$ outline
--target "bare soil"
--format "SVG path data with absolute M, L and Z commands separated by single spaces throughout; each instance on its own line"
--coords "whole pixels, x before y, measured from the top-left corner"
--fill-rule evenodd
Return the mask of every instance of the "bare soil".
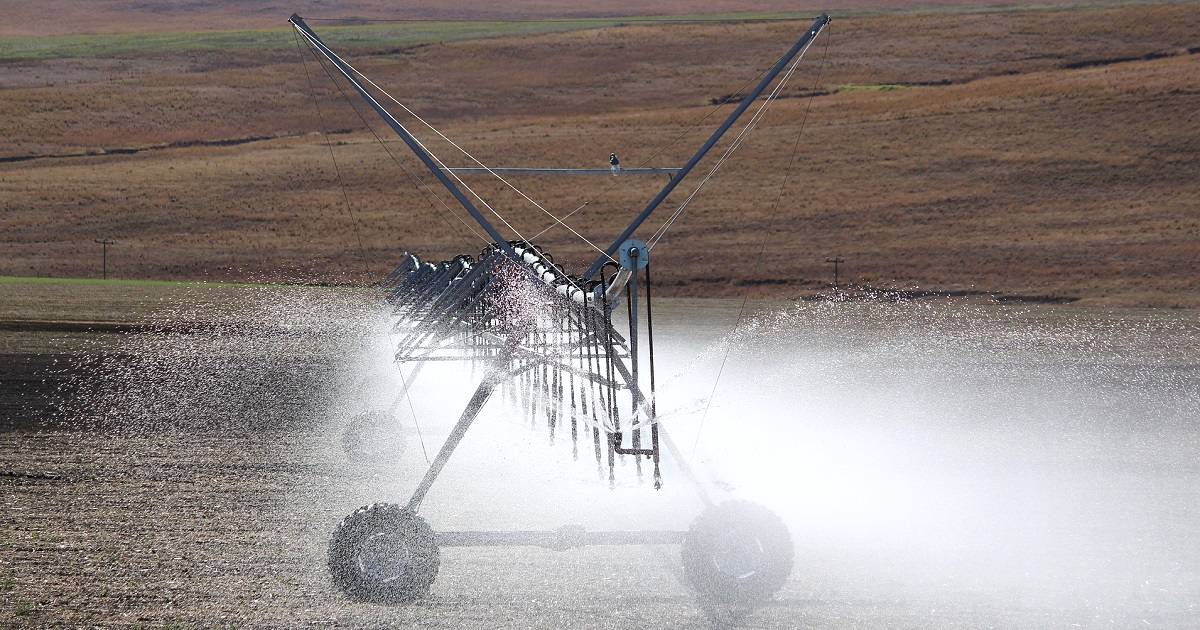
M 338 359 L 319 335 L 305 336 L 315 361 L 288 361 L 266 347 L 273 335 L 253 334 L 233 362 L 180 363 L 177 385 L 160 391 L 162 415 L 142 424 L 114 414 L 97 427 L 58 416 L 54 396 L 64 365 L 103 348 L 121 348 L 131 341 L 44 333 L 41 347 L 18 331 L 0 331 L 0 625 L 6 627 L 269 627 L 624 628 L 633 626 L 694 628 L 995 627 L 1195 627 L 1197 591 L 1194 498 L 1200 475 L 1194 456 L 1200 446 L 1185 410 L 1195 403 L 1194 316 L 1156 311 L 1127 312 L 1041 307 L 1027 310 L 1022 318 L 1077 323 L 1078 338 L 1038 337 L 1021 351 L 1011 329 L 990 329 L 975 345 L 1007 350 L 957 358 L 970 379 L 981 366 L 1012 404 L 981 413 L 956 412 L 944 386 L 927 389 L 936 359 L 908 351 L 854 375 L 855 346 L 876 347 L 888 333 L 870 328 L 804 329 L 801 343 L 819 362 L 808 371 L 863 382 L 846 387 L 870 398 L 881 378 L 897 401 L 950 406 L 916 413 L 892 407 L 878 417 L 845 412 L 848 427 L 834 427 L 817 448 L 854 452 L 887 443 L 880 471 L 926 479 L 925 492 L 965 509 L 933 525 L 952 534 L 948 559 L 907 547 L 891 521 L 864 517 L 826 523 L 828 505 L 803 503 L 817 485 L 841 489 L 845 479 L 807 475 L 780 479 L 803 518 L 792 528 L 797 562 L 778 598 L 734 624 L 714 624 L 685 585 L 676 546 L 552 550 L 537 548 L 445 548 L 432 595 L 411 606 L 388 607 L 350 602 L 337 591 L 324 568 L 329 532 L 346 513 L 368 502 L 403 500 L 426 466 L 414 439 L 397 466 L 352 465 L 338 447 L 343 419 L 333 416 Z M 668 468 L 666 488 L 611 491 L 598 479 L 588 495 L 557 476 L 508 477 L 502 471 L 528 466 L 565 444 L 547 445 L 542 427 L 480 425 L 472 435 L 505 436 L 500 444 L 484 439 L 461 449 L 421 512 L 438 529 L 542 529 L 573 522 L 597 530 L 595 499 L 616 517 L 683 528 L 700 508 L 679 502 L 684 477 Z M 1025 383 L 1029 358 L 1054 363 L 1054 351 L 1090 347 L 1116 330 L 1121 345 L 1104 354 L 1114 380 L 1093 402 L 1061 388 L 1040 405 Z M 733 301 L 714 320 L 711 300 L 667 303 L 661 314 L 666 340 L 727 334 L 737 308 Z M 128 320 L 131 307 L 150 308 L 132 296 L 104 303 L 99 293 L 77 293 L 77 307 Z M 176 397 L 210 388 L 221 404 L 194 416 L 175 414 Z M 997 539 L 973 505 L 995 501 L 1001 510 L 993 520 L 1023 526 Z M 439 444 L 458 408 L 446 408 L 439 418 L 421 414 L 430 446 Z M 844 462 L 850 504 L 876 496 L 852 479 L 875 468 Z M 1077 425 L 1049 417 L 1075 402 L 1100 411 Z M 223 373 L 274 374 L 268 388 Z M 188 343 L 162 344 L 164 362 Z M 986 322 L 987 314 L 975 308 L 956 317 Z M 943 366 L 946 388 L 965 375 Z M 815 422 L 807 410 L 793 419 L 798 426 Z M 1158 346 L 1138 341 L 1165 329 Z M 96 384 L 113 375 L 100 371 L 88 375 Z M 1092 357 L 1069 356 L 1095 369 Z M 684 432 L 695 417 L 672 426 Z M 919 492 L 895 502 L 929 498 Z
M 0 541 L 7 561 L 0 565 L 0 623 L 8 627 L 270 627 L 621 628 L 635 625 L 666 627 L 840 628 L 848 624 L 875 627 L 1045 627 L 1089 623 L 1135 626 L 1149 618 L 1160 628 L 1192 627 L 1196 615 L 1177 603 L 1109 610 L 1099 601 L 1090 609 L 1008 601 L 1002 593 L 979 592 L 965 580 L 928 584 L 921 578 L 888 581 L 889 568 L 869 550 L 829 549 L 817 541 L 797 540 L 797 569 L 777 599 L 731 626 L 711 622 L 681 579 L 677 547 L 592 548 L 557 551 L 534 548 L 445 548 L 434 593 L 411 606 L 390 607 L 349 602 L 330 584 L 323 563 L 327 536 L 355 498 L 396 500 L 379 491 L 372 497 L 366 490 L 379 482 L 340 463 L 314 462 L 303 455 L 314 438 L 291 431 L 228 435 L 185 433 L 130 438 L 55 432 L 34 434 L 6 433 L 0 449 Z

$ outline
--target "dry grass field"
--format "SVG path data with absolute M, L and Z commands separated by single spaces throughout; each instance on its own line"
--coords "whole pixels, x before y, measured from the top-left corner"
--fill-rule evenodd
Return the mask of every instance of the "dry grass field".
M 395 4 L 386 0 L 341 0 L 335 4 L 314 0 L 296 0 L 283 5 L 265 0 L 216 0 L 182 3 L 169 0 L 93 0 L 85 4 L 67 0 L 45 0 L 38 3 L 26 3 L 6 8 L 7 19 L 0 27 L 0 35 L 70 35 L 92 33 L 147 33 L 278 27 L 283 11 L 304 15 L 367 18 L 470 19 L 489 19 L 627 16 L 652 14 L 667 15 L 730 12 L 816 11 L 831 7 L 818 4 L 805 6 L 785 0 L 661 0 L 652 4 L 630 0 L 599 0 L 583 3 L 566 0 L 515 0 L 501 4 L 484 5 L 474 0 L 420 0 L 404 3 L 402 16 Z M 915 7 L 972 10 L 1022 4 L 1010 2 L 967 2 L 955 0 L 841 0 L 833 7 L 839 10 L 906 10 Z M 1082 4 L 1073 0 L 1043 0 L 1035 6 L 1066 6 Z M 1093 0 L 1089 4 L 1116 4 L 1123 0 Z
M 845 257 L 844 279 L 855 284 L 1074 299 L 1098 305 L 1200 306 L 1200 92 L 1197 88 L 1200 4 L 1181 3 L 968 12 L 944 10 L 837 18 L 746 144 L 706 187 L 654 253 L 656 282 L 668 294 L 791 297 L 825 289 L 831 275 L 826 256 Z M 163 43 L 160 48 L 91 54 L 75 45 L 0 60 L 0 276 L 88 276 L 98 274 L 100 236 L 118 239 L 109 259 L 112 272 L 127 278 L 356 281 L 380 276 L 408 249 L 430 258 L 478 250 L 483 244 L 440 206 L 451 201 L 374 118 L 367 121 L 390 145 L 381 147 L 310 56 L 305 67 L 295 47 L 194 48 Z M 628 164 L 679 165 L 731 105 L 712 114 L 712 101 L 739 90 L 788 46 L 806 22 L 635 25 L 439 43 L 438 33 L 385 32 L 358 39 L 354 29 L 328 31 L 330 44 L 347 49 L 350 61 L 489 165 L 602 167 L 613 150 Z M 568 223 L 592 240 L 603 244 L 664 182 L 653 178 L 546 178 L 514 178 L 514 183 L 560 217 L 590 200 Z M 526 237 L 552 223 L 542 212 L 484 177 L 469 180 Z M 592 249 L 560 228 L 537 239 L 571 267 L 590 261 Z M 685 183 L 646 231 L 651 232 L 703 177 Z M 345 197 L 320 129 L 330 130 Z M 464 163 L 445 142 L 429 145 L 450 163 Z M 306 69 L 315 85 L 321 117 L 312 105 Z M 433 134 L 410 120 L 423 139 Z

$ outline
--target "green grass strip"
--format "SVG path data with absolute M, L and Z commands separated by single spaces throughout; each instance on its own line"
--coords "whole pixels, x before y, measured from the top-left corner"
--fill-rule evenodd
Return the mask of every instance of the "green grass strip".
M 30 60 L 74 57 L 83 58 L 190 52 L 216 50 L 274 50 L 294 48 L 294 40 L 291 28 L 283 27 L 277 29 L 160 33 L 116 34 L 0 38 L 0 60 Z M 348 26 L 322 26 L 319 22 L 314 27 L 330 45 L 338 50 L 398 48 L 427 44 L 506 36 L 538 34 L 617 26 L 619 19 L 540 23 L 519 23 L 507 22 L 397 23 Z
M 737 13 L 587 18 L 541 22 L 423 22 L 375 23 L 345 26 L 316 22 L 312 25 L 332 47 L 339 50 L 400 48 L 428 44 L 497 37 L 564 32 L 639 24 L 653 24 L 683 21 L 720 23 L 791 19 L 802 21 L 814 18 L 817 10 L 789 12 L 741 12 Z M 283 25 L 273 29 L 20 37 L 0 37 L 0 61 L 123 56 L 219 50 L 277 50 L 295 46 L 291 29 Z M 1067 4 L 934 5 L 887 9 L 857 9 L 831 12 L 834 18 L 894 15 L 937 14 L 967 14 L 1096 9 L 1133 5 L 1174 4 L 1195 4 L 1197 0 L 1093 0 Z
M 0 276 L 0 285 L 41 285 L 106 286 L 118 287 L 133 286 L 156 286 L 185 288 L 190 287 L 257 288 L 290 286 L 277 284 L 213 282 L 201 281 L 183 281 L 132 279 L 61 278 L 57 277 L 40 277 Z
M 845 92 L 849 93 L 856 92 L 888 92 L 906 89 L 910 86 L 895 84 L 845 84 L 837 87 L 836 92 Z

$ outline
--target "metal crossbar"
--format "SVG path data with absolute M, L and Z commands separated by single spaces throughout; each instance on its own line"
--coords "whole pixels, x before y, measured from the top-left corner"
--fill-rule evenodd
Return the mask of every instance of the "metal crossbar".
M 676 175 L 683 169 L 679 168 L 658 167 L 604 168 L 549 168 L 527 167 L 447 167 L 445 171 L 464 174 L 488 173 L 525 174 L 558 175 L 597 175 L 628 176 L 665 175 L 669 177 Z

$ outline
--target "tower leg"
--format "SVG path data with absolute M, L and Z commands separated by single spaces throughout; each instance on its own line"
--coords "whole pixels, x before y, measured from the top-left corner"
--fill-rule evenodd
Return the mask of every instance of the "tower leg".
M 407 504 L 406 509 L 413 512 L 417 511 L 425 496 L 447 463 L 450 457 L 485 404 L 499 383 L 490 375 L 480 385 L 468 403 L 461 416 L 435 458 Z

